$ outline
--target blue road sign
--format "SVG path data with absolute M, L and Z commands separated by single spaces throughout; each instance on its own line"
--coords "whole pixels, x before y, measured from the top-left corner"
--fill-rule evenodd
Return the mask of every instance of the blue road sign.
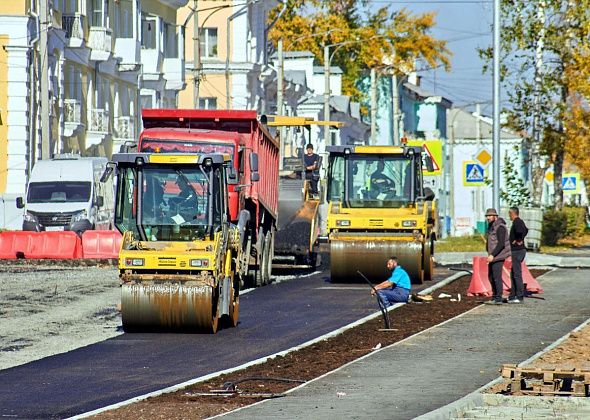
M 472 162 L 464 162 L 464 185 L 469 186 L 476 186 L 484 184 L 485 170 L 482 165 Z
M 562 190 L 565 192 L 577 192 L 578 188 L 578 177 L 573 174 L 564 174 L 563 178 L 562 179 Z

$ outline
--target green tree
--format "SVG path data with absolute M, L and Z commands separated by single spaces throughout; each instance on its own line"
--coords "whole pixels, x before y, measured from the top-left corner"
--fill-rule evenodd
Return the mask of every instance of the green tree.
M 570 68 L 576 64 L 577 52 L 584 48 L 590 36 L 590 0 L 541 0 L 533 2 L 526 0 L 501 0 L 502 19 L 502 78 L 505 92 L 511 105 L 506 111 L 510 128 L 525 135 L 525 146 L 529 162 L 532 167 L 532 202 L 538 206 L 541 200 L 543 180 L 546 169 L 552 165 L 554 170 L 555 208 L 560 210 L 563 205 L 563 193 L 561 186 L 563 168 L 566 156 L 568 138 L 567 127 L 572 115 L 572 99 L 576 94 L 576 88 L 573 84 Z M 480 50 L 482 56 L 491 61 L 492 49 Z M 581 76 L 578 72 L 577 77 L 589 78 L 588 72 Z
M 343 44 L 330 50 L 334 54 L 331 64 L 339 66 L 343 71 L 342 89 L 344 94 L 352 96 L 354 100 L 361 101 L 363 95 L 357 84 L 358 80 L 371 68 L 397 72 L 400 75 L 413 69 L 418 59 L 433 67 L 441 66 L 450 69 L 449 51 L 446 47 L 446 42 L 433 37 L 429 32 L 435 23 L 435 13 L 415 15 L 404 9 L 392 12 L 388 7 L 381 8 L 374 12 L 360 13 L 364 2 L 352 0 L 289 0 L 288 9 L 278 21 L 268 35 L 275 47 L 279 39 L 283 39 L 284 51 L 309 50 L 314 54 L 318 63 L 323 64 L 323 45 Z M 270 21 L 275 18 L 280 8 L 276 7 L 269 16 Z
M 530 190 L 525 184 L 519 174 L 519 172 L 510 156 L 511 155 L 506 151 L 502 170 L 504 177 L 504 188 L 501 188 L 500 197 L 503 202 L 509 206 L 529 206 L 531 202 Z M 518 155 L 519 153 L 519 148 L 515 146 L 513 154 Z

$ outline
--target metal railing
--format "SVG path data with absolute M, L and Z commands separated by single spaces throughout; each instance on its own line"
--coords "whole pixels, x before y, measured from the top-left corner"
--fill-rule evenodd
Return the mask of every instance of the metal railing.
M 81 124 L 81 101 L 74 99 L 64 99 L 64 122 L 72 124 Z
M 89 47 L 94 50 L 108 52 L 108 53 L 112 52 L 112 31 L 110 28 L 102 27 L 94 27 L 94 26 L 90 28 L 88 43 Z
M 92 109 L 90 112 L 90 131 L 104 133 L 108 133 L 109 129 L 109 114 L 107 110 L 103 109 Z
M 126 139 L 134 139 L 134 130 L 133 117 L 127 116 L 121 116 L 116 119 L 115 124 L 115 133 L 117 138 Z
M 62 29 L 66 32 L 66 38 L 73 38 L 84 39 L 85 16 L 78 13 L 73 14 L 66 14 L 62 15 Z

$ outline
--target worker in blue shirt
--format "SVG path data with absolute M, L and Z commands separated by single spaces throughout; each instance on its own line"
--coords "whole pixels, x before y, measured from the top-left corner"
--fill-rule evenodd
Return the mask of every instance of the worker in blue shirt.
M 397 257 L 393 256 L 387 260 L 387 267 L 392 273 L 390 278 L 375 286 L 373 291 L 372 289 L 370 294 L 375 295 L 375 290 L 377 290 L 377 293 L 386 306 L 390 306 L 395 303 L 407 303 L 411 287 L 411 282 L 408 274 L 398 263 Z

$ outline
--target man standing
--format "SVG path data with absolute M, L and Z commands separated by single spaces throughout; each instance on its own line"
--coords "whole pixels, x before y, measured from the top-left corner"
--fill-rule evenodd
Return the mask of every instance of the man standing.
M 388 259 L 386 264 L 388 269 L 392 272 L 390 278 L 375 286 L 378 295 L 385 304 L 387 306 L 391 306 L 392 304 L 402 302 L 407 303 L 411 287 L 410 279 L 408 274 L 402 267 L 398 265 L 397 257 L 393 256 Z M 375 291 L 371 289 L 371 295 L 375 295 Z
M 309 183 L 309 193 L 312 195 L 318 195 L 318 186 L 319 174 L 318 172 L 320 164 L 320 160 L 318 155 L 314 153 L 313 145 L 310 142 L 306 147 L 306 153 L 304 156 L 305 178 Z
M 486 248 L 487 246 L 488 276 L 492 287 L 493 295 L 491 300 L 484 303 L 489 304 L 499 305 L 503 303 L 502 298 L 503 289 L 502 270 L 504 262 L 510 255 L 510 245 L 508 231 L 504 219 L 498 217 L 498 213 L 494 208 L 487 209 L 485 216 L 488 222 L 487 239 Z
M 511 248 L 512 263 L 511 274 L 511 291 L 508 299 L 508 303 L 524 303 L 524 290 L 522 274 L 522 264 L 526 256 L 526 248 L 524 244 L 524 239 L 528 233 L 528 229 L 525 223 L 519 216 L 519 211 L 518 207 L 511 207 L 509 210 L 509 216 L 512 222 L 512 224 L 509 235 L 509 240 Z

